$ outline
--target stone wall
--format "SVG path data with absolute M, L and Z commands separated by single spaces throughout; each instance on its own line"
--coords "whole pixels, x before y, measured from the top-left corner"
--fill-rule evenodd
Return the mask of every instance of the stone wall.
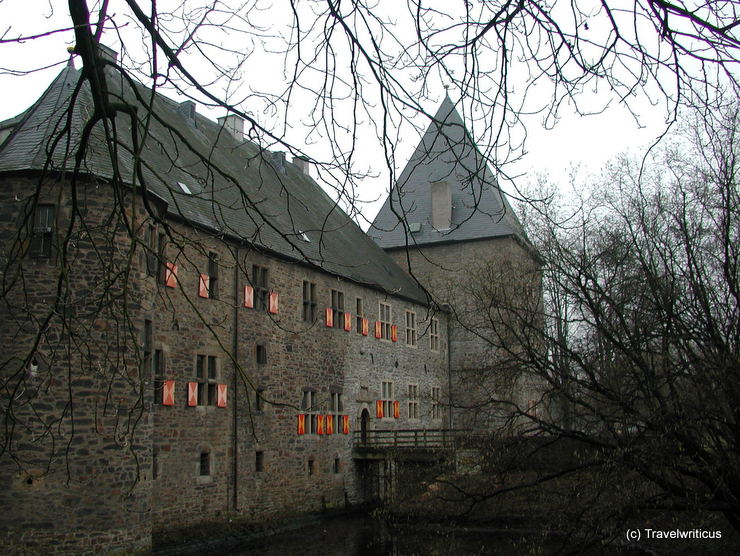
M 523 374 L 514 354 L 522 338 L 513 337 L 510 333 L 520 315 L 529 320 L 529 326 L 537 326 L 541 299 L 540 275 L 534 253 L 511 236 L 410 248 L 408 252 L 404 249 L 395 249 L 389 252 L 399 265 L 408 270 L 428 289 L 437 305 L 450 305 L 450 366 L 452 378 L 453 427 L 458 428 L 511 428 L 517 420 L 508 420 L 507 416 L 514 411 L 528 409 L 530 400 L 539 401 L 542 393 L 537 380 Z
M 150 505 L 152 420 L 149 411 L 152 396 L 141 370 L 140 335 L 141 303 L 149 294 L 136 279 L 137 261 L 129 264 L 130 242 L 126 240 L 125 222 L 136 226 L 137 214 L 131 199 L 122 192 L 122 205 L 114 205 L 108 185 L 92 182 L 78 183 L 77 193 L 80 205 L 65 248 L 61 242 L 73 216 L 69 189 L 51 181 L 40 187 L 39 202 L 54 205 L 53 245 L 50 258 L 32 258 L 28 253 L 30 222 L 25 220 L 27 202 L 37 187 L 37 180 L 24 176 L 2 177 L 0 192 L 0 208 L 3 284 L 0 325 L 3 424 L 0 457 L 0 503 L 5 510 L 0 518 L 4 552 L 64 552 L 80 554 L 115 548 L 145 549 L 151 545 Z
M 332 435 L 297 434 L 297 422 L 304 389 L 313 390 L 317 415 L 331 414 L 331 394 L 342 394 L 342 415 L 349 415 L 351 433 L 359 429 L 362 410 L 369 411 L 369 428 L 441 428 L 448 420 L 442 407 L 432 416 L 432 387 L 447 397 L 447 325 L 442 314 L 431 315 L 426 307 L 221 238 L 180 223 L 156 221 L 145 214 L 140 198 L 123 194 L 124 206 L 113 205 L 110 185 L 92 181 L 77 188 L 83 209 L 68 241 L 63 275 L 58 243 L 49 260 L 16 255 L 29 237 L 17 244 L 18 231 L 29 228 L 23 217 L 25 201 L 36 189 L 33 177 L 3 176 L 0 232 L 5 280 L 0 335 L 6 349 L 2 364 L 5 435 L 0 461 L 1 502 L 9 509 L 0 520 L 6 551 L 76 553 L 147 549 L 156 532 L 227 519 L 260 520 L 291 516 L 362 501 L 360 471 L 352 457 L 353 434 L 342 434 L 341 420 Z M 209 383 L 196 376 L 198 355 L 215 358 L 214 386 L 226 385 L 226 407 L 213 404 L 188 405 L 188 382 Z M 253 264 L 269 269 L 269 290 L 278 294 L 277 313 L 244 307 L 244 287 L 250 284 Z M 62 236 L 72 215 L 68 188 L 55 185 L 42 188 L 41 200 L 60 207 L 54 233 Z M 351 331 L 324 326 L 325 308 L 331 305 L 331 290 L 343 291 L 345 310 L 353 314 Z M 391 322 L 398 327 L 398 342 L 373 337 L 380 301 L 391 305 Z M 400 416 L 377 419 L 375 409 L 383 381 L 392 382 Z M 200 274 L 207 274 L 210 253 L 218 260 L 218 298 L 199 296 Z M 305 279 L 316 285 L 316 320 L 307 324 L 302 317 L 302 284 Z M 161 261 L 154 257 L 155 271 L 149 272 L 144 242 L 154 246 L 162 233 L 168 237 Z M 405 310 L 416 313 L 417 346 L 405 344 Z M 356 298 L 361 298 L 369 325 L 368 336 L 357 333 L 355 314 Z M 166 261 L 177 265 L 177 280 L 167 287 L 159 266 Z M 173 405 L 162 405 L 161 381 L 174 383 Z M 417 418 L 409 418 L 409 383 L 417 386 Z M 438 319 L 438 349 L 431 351 L 428 322 Z M 266 349 L 266 362 L 257 362 L 256 345 Z M 256 408 L 256 390 L 265 399 L 261 410 Z M 28 364 L 38 358 L 38 370 L 30 373 Z M 137 241 L 132 245 L 128 229 L 134 230 Z M 202 467 L 202 454 L 207 454 L 206 473 Z M 263 470 L 256 470 L 259 451 Z M 150 326 L 152 342 L 145 341 Z

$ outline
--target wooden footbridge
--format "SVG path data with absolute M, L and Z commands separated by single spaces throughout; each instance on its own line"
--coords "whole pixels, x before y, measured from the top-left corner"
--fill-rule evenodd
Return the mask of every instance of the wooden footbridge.
M 397 457 L 409 457 L 425 455 L 429 457 L 441 457 L 442 453 L 454 450 L 460 446 L 464 439 L 469 438 L 471 434 L 470 429 L 395 429 L 391 430 L 375 430 L 355 431 L 353 441 L 353 452 L 356 459 L 383 459 L 392 454 Z

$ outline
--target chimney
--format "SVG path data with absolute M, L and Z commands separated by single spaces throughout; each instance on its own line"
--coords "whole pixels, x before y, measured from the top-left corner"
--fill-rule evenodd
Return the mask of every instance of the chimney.
M 451 214 L 452 208 L 450 187 L 448 181 L 441 181 L 431 183 L 431 204 L 432 208 L 431 221 L 433 228 L 440 230 L 445 230 L 450 228 L 451 224 Z
M 220 125 L 233 136 L 237 141 L 244 141 L 244 119 L 237 115 L 233 114 L 228 114 L 227 116 L 219 117 L 217 120 Z
M 103 60 L 109 61 L 115 63 L 117 62 L 117 57 L 118 53 L 112 48 L 102 44 L 98 43 L 99 53 L 99 57 Z
M 282 151 L 271 152 L 272 163 L 273 167 L 280 173 L 285 174 L 286 170 L 285 163 L 286 165 L 286 153 Z
M 179 104 L 178 111 L 184 116 L 186 120 L 191 121 L 195 120 L 196 107 L 195 103 L 191 100 L 187 100 Z
M 310 172 L 311 164 L 307 158 L 296 156 L 293 160 L 293 164 L 305 174 L 305 175 L 310 176 Z

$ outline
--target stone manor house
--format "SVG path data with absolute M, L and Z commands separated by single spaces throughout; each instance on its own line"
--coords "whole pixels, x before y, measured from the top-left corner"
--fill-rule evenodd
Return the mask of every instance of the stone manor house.
M 444 430 L 489 423 L 479 415 L 491 390 L 475 371 L 490 363 L 486 345 L 454 316 L 476 312 L 466 304 L 464 282 L 482 262 L 504 268 L 535 268 L 537 263 L 516 217 L 501 196 L 451 101 L 447 98 L 367 235 L 311 179 L 306 161 L 261 149 L 245 138 L 244 122 L 232 115 L 213 122 L 198 113 L 194 102 L 177 103 L 106 70 L 110 96 L 140 110 L 137 125 L 124 115 L 85 129 L 94 102 L 88 86 L 77 87 L 82 73 L 69 64 L 26 112 L 0 124 L 0 223 L 2 302 L 0 309 L 2 436 L 0 475 L 3 551 L 72 553 L 148 549 L 158 532 L 235 518 L 256 521 L 279 519 L 359 503 L 377 494 L 372 479 L 382 462 L 361 459 L 355 450 L 373 430 Z M 522 385 L 517 403 L 530 409 L 537 398 Z M 89 145 L 83 157 L 76 156 L 81 138 L 89 131 Z M 151 117 L 144 117 L 143 106 L 151 103 Z

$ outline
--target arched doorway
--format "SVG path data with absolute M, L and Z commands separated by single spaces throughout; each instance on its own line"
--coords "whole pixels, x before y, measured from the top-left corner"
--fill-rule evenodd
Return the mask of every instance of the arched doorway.
M 368 410 L 364 408 L 361 413 L 360 425 L 361 439 L 361 443 L 364 444 L 367 442 L 367 434 L 370 416 Z

